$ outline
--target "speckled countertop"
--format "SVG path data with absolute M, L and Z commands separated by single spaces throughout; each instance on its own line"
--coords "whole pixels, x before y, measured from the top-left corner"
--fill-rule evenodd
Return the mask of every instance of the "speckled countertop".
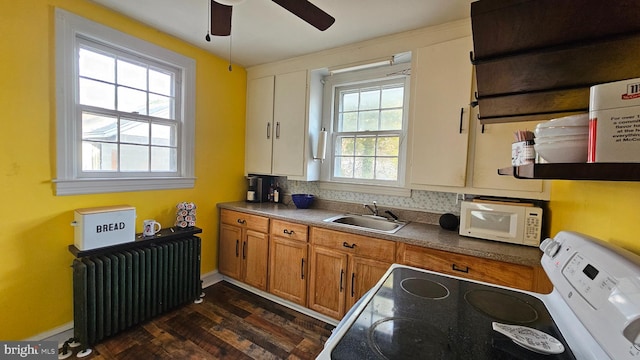
M 318 227 L 372 237 L 379 238 L 446 251 L 529 266 L 540 265 L 541 251 L 534 247 L 496 242 L 460 236 L 457 232 L 442 229 L 437 223 L 440 214 L 425 213 L 422 217 L 416 217 L 402 211 L 393 209 L 394 213 L 399 216 L 401 221 L 409 218 L 410 222 L 394 234 L 381 233 L 357 229 L 323 221 L 324 219 L 349 212 L 362 214 L 362 211 L 352 211 L 348 208 L 328 208 L 297 209 L 293 204 L 287 205 L 283 204 L 263 203 L 231 202 L 231 203 L 218 203 L 219 208 L 266 216 L 271 218 Z

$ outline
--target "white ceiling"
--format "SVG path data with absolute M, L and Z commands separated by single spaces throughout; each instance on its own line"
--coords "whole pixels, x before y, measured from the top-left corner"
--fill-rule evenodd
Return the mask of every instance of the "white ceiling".
M 311 0 L 311 2 L 335 18 L 335 23 L 323 33 L 269 0 L 246 0 L 233 8 L 231 56 L 233 63 L 247 67 L 276 61 L 391 34 L 470 17 L 470 0 Z M 211 37 L 211 43 L 205 40 L 208 22 L 208 0 L 91 0 L 224 58 L 229 58 L 229 37 Z

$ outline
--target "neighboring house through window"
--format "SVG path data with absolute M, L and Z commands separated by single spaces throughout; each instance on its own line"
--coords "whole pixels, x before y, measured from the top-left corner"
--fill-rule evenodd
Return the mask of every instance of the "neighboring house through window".
M 403 187 L 404 177 L 406 146 L 406 131 L 409 88 L 408 63 L 367 70 L 363 70 L 326 76 L 326 84 L 332 96 L 332 146 L 331 181 L 371 185 L 377 185 Z
M 194 187 L 193 155 L 194 149 L 195 61 L 181 55 L 56 8 L 57 137 L 57 177 L 54 181 L 57 195 Z

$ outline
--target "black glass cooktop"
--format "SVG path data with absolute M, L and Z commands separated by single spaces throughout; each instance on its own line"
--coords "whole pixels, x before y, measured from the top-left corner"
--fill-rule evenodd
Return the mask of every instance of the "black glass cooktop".
M 331 353 L 332 359 L 429 359 L 484 360 L 575 359 L 542 302 L 538 299 L 527 294 L 400 267 L 393 270 L 382 286 L 366 306 Z M 540 330 L 560 340 L 566 349 L 563 353 L 554 355 L 540 354 L 521 347 L 505 336 L 493 330 L 491 325 L 494 321 L 507 324 L 526 326 Z

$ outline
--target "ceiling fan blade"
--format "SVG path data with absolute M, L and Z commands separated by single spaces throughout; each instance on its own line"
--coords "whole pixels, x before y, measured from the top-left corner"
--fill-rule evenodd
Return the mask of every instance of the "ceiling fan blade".
M 335 18 L 325 12 L 307 0 L 271 0 L 313 26 L 322 31 L 326 30 L 328 28 L 335 22 Z
M 223 4 L 218 3 L 213 0 L 211 0 L 211 35 L 222 36 L 227 36 L 231 34 L 232 6 L 228 6 Z

